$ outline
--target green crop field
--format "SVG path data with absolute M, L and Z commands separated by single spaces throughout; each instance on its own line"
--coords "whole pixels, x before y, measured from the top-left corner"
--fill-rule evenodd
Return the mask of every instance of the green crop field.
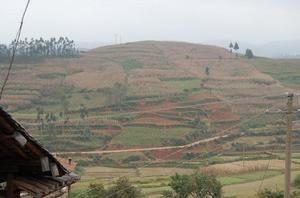
M 200 79 L 189 78 L 185 79 L 177 79 L 172 78 L 170 79 L 163 79 L 162 81 L 169 87 L 176 89 L 181 92 L 185 90 L 199 90 L 201 88 L 201 84 L 202 80 Z
M 126 127 L 123 133 L 117 136 L 113 141 L 113 143 L 120 144 L 127 146 L 156 146 L 161 145 L 165 142 L 171 139 L 179 140 L 184 138 L 185 135 L 196 129 L 186 128 L 168 128 L 146 127 Z
M 270 171 L 262 171 L 247 173 L 242 174 L 238 174 L 230 176 L 221 177 L 219 178 L 220 182 L 224 185 L 230 185 L 234 184 L 243 183 L 254 181 L 261 180 L 264 178 L 274 177 L 275 176 L 280 175 L 283 173 L 280 171 L 268 170 Z
M 247 59 L 246 61 L 252 64 L 260 71 L 269 75 L 271 75 L 274 79 L 278 80 L 284 84 L 291 87 L 298 88 L 299 88 L 300 80 L 299 67 L 300 69 L 300 59 L 277 59 L 259 58 L 255 58 L 253 59 Z
M 169 177 L 176 173 L 185 174 L 192 174 L 196 169 L 170 168 L 159 167 L 157 168 L 141 168 L 137 169 L 121 168 L 91 167 L 87 167 L 82 180 L 77 184 L 75 184 L 71 194 L 75 195 L 79 193 L 84 193 L 87 189 L 89 183 L 102 183 L 105 185 L 109 185 L 112 177 L 114 179 L 120 176 L 126 175 L 130 177 L 130 180 L 133 185 L 140 188 L 146 197 L 158 197 L 165 190 L 171 189 L 168 185 L 169 181 Z M 235 174 L 226 176 L 218 177 L 218 180 L 223 184 L 223 192 L 225 197 L 239 197 L 243 195 L 243 197 L 255 197 L 260 185 L 263 184 L 262 189 L 266 187 L 282 189 L 283 179 L 283 170 L 269 170 L 267 171 L 256 171 L 247 173 Z M 293 171 L 292 174 L 293 178 L 300 173 L 299 171 Z

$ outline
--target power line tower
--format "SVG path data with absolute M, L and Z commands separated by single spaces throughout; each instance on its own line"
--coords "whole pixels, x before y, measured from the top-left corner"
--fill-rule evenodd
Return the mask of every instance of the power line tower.
M 293 93 L 289 93 L 287 97 L 288 97 L 287 108 L 287 132 L 286 137 L 285 162 L 285 185 L 284 198 L 290 198 L 290 194 L 291 178 L 291 153 L 292 135 L 292 125 L 293 107 L 293 98 L 294 94 Z

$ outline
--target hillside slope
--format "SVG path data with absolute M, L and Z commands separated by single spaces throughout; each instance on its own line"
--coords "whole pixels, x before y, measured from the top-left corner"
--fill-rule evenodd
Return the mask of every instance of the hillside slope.
M 144 41 L 103 47 L 98 48 L 82 54 L 80 58 L 68 59 L 48 59 L 40 63 L 15 66 L 7 89 L 1 104 L 11 111 L 21 120 L 26 122 L 26 126 L 52 150 L 87 150 L 100 149 L 135 148 L 168 145 L 181 145 L 201 139 L 209 138 L 222 133 L 247 132 L 252 131 L 266 133 L 273 130 L 268 126 L 281 121 L 278 117 L 264 117 L 246 124 L 240 125 L 244 121 L 258 114 L 262 114 L 265 110 L 273 105 L 283 106 L 285 98 L 279 96 L 290 89 L 283 86 L 278 80 L 274 80 L 270 75 L 262 73 L 249 62 L 222 48 L 210 46 L 177 42 Z M 59 141 L 47 136 L 55 134 Z M 1 65 L 1 75 L 3 75 L 5 65 Z M 229 145 L 224 144 L 224 150 Z M 37 108 L 43 110 L 38 113 Z

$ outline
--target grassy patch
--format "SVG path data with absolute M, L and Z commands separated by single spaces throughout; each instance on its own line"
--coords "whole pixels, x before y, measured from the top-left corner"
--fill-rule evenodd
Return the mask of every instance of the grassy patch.
M 42 79 L 53 79 L 62 78 L 66 76 L 66 74 L 64 73 L 47 73 L 45 74 L 39 74 L 38 77 Z
M 255 181 L 243 183 L 240 183 L 232 185 L 224 186 L 223 189 L 225 197 L 240 197 L 249 198 L 256 197 L 256 195 L 257 191 L 262 183 L 260 179 Z M 284 186 L 284 174 L 277 174 L 279 175 L 269 177 L 265 179 L 262 186 L 261 185 L 261 189 L 268 188 L 280 190 L 282 190 Z M 292 174 L 292 181 L 295 176 L 295 175 L 299 174 L 299 171 L 293 171 Z
M 82 93 L 78 92 L 71 95 L 73 96 L 68 99 L 69 101 L 70 109 L 79 109 L 80 105 L 83 104 L 84 104 L 86 108 L 90 108 L 99 107 L 106 105 L 106 97 L 104 94 L 93 91 L 94 92 L 90 92 Z
M 186 81 L 199 79 L 195 77 L 163 77 L 159 79 L 162 81 Z
M 143 64 L 138 61 L 134 59 L 130 59 L 126 60 L 122 62 L 121 63 L 122 66 L 125 71 L 126 72 L 127 72 L 134 69 L 139 69 L 143 68 Z
M 219 177 L 219 181 L 224 185 L 230 185 L 240 183 L 244 183 L 253 181 L 260 180 L 264 178 L 267 178 L 279 175 L 283 174 L 282 173 L 281 171 L 270 170 L 268 171 L 262 171 L 254 172 L 239 174 L 234 175 L 230 176 Z
M 138 156 L 142 159 L 144 158 L 145 160 L 146 156 L 141 152 L 135 152 L 134 154 L 132 153 L 113 153 L 104 155 L 105 157 L 110 158 L 117 161 L 123 161 L 123 160 L 128 158 L 132 156 Z
M 169 80 L 162 80 L 166 86 L 179 91 L 189 90 L 190 91 L 199 91 L 201 88 L 201 79 L 195 78 L 189 78 L 185 77 L 183 78 L 166 78 Z
M 244 59 L 248 62 L 253 65 L 260 71 L 267 74 L 272 76 L 275 79 L 288 86 L 296 87 L 300 88 L 299 83 L 300 85 L 300 59 L 277 59 L 259 58 L 256 58 L 252 59 Z
M 81 150 L 79 151 L 89 150 L 93 150 L 98 149 L 104 146 L 104 144 L 103 137 L 97 136 L 91 137 L 93 138 L 86 139 L 83 137 L 67 137 L 61 138 L 53 136 L 45 136 L 37 139 L 49 150 L 52 151 L 76 151 Z
M 167 128 L 169 129 L 150 127 L 129 127 L 125 128 L 124 132 L 117 136 L 113 141 L 113 143 L 117 144 L 121 144 L 127 146 L 143 146 L 158 145 L 162 145 L 163 143 L 171 138 L 174 139 L 183 139 L 185 135 L 186 134 L 190 132 L 195 129 L 187 128 Z

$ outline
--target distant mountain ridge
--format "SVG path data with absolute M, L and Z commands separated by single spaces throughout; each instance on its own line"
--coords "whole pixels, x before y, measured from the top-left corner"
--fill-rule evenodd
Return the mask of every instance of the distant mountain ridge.
M 104 46 L 114 44 L 109 42 L 93 41 L 78 41 L 80 42 L 76 42 L 76 44 L 77 48 L 83 51 L 85 51 L 96 48 Z

